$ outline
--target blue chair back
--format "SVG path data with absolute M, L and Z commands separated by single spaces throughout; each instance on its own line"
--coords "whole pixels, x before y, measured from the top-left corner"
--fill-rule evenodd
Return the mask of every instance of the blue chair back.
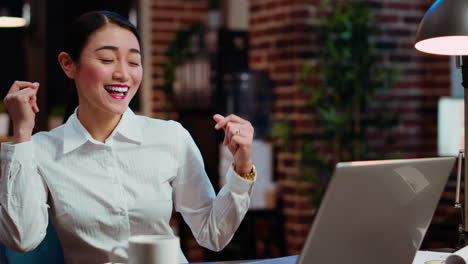
M 0 264 L 64 264 L 63 251 L 59 240 L 56 232 L 51 222 L 49 223 L 46 236 L 39 246 L 35 249 L 29 252 L 23 253 L 18 253 L 7 248 L 3 245 L 0 244 Z
M 6 247 L 2 244 L 0 244 L 0 264 L 5 264 L 7 263 L 6 254 Z

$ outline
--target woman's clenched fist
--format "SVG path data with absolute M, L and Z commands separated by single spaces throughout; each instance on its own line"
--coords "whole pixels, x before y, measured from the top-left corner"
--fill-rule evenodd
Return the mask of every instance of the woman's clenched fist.
M 35 124 L 35 115 L 39 110 L 37 104 L 37 92 L 39 88 L 39 83 L 35 82 L 15 81 L 9 90 L 3 101 L 9 113 L 10 118 L 12 119 L 14 135 L 13 144 L 29 141 L 31 137 Z

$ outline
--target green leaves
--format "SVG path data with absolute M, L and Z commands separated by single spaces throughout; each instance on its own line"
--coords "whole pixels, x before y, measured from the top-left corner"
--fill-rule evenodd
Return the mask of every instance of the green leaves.
M 271 131 L 270 136 L 279 140 L 280 145 L 283 150 L 283 151 L 287 151 L 290 145 L 290 141 L 292 134 L 292 128 L 290 120 L 286 117 L 283 117 L 282 119 L 273 123 Z
M 275 123 L 273 127 L 274 134 L 281 139 L 283 149 L 296 153 L 299 161 L 299 175 L 303 181 L 310 183 L 314 186 L 310 192 L 312 200 L 318 203 L 323 191 L 324 179 L 330 175 L 335 163 L 342 161 L 359 160 L 377 158 L 370 156 L 370 147 L 367 143 L 366 134 L 370 128 L 381 131 L 381 138 L 385 138 L 391 128 L 398 124 L 397 115 L 388 112 L 384 102 L 375 103 L 377 94 L 383 93 L 397 77 L 397 70 L 383 65 L 377 60 L 372 37 L 375 31 L 374 20 L 370 9 L 367 5 L 367 1 L 359 0 L 349 1 L 325 1 L 319 38 L 320 51 L 317 65 L 305 64 L 299 74 L 301 93 L 307 96 L 305 108 L 310 114 L 315 116 L 314 120 L 318 125 L 313 135 L 301 135 L 293 129 L 291 123 L 284 120 Z M 320 80 L 314 83 L 310 80 Z
M 375 92 L 388 88 L 390 83 L 395 80 L 396 70 L 383 68 L 376 59 L 374 45 L 371 38 L 375 31 L 373 17 L 366 1 L 358 0 L 352 1 L 327 1 L 327 10 L 333 10 L 322 17 L 323 23 L 320 33 L 320 41 L 322 48 L 319 59 L 319 63 L 315 72 L 311 71 L 311 67 L 306 65 L 301 74 L 301 80 L 304 84 L 303 89 L 309 97 L 308 104 L 317 115 L 319 122 L 319 133 L 328 140 L 327 144 L 334 147 L 334 161 L 358 160 L 367 158 L 367 153 L 368 148 L 365 144 L 365 135 L 367 127 L 376 127 L 380 129 L 388 128 L 396 124 L 395 116 L 369 112 L 369 105 L 375 98 Z M 311 87 L 307 85 L 307 78 L 316 73 L 321 81 L 319 87 Z
M 165 81 L 164 90 L 167 94 L 172 94 L 173 88 L 173 84 L 175 80 L 175 71 L 177 66 L 179 65 L 191 55 L 192 43 L 192 39 L 195 34 L 201 29 L 202 25 L 200 24 L 193 24 L 190 28 L 186 29 L 182 29 L 177 31 L 174 39 L 169 46 L 165 54 L 167 58 L 167 62 L 163 65 L 164 77 Z

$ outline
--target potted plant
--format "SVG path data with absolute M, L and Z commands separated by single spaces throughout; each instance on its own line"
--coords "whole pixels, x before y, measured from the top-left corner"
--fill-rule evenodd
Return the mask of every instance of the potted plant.
M 375 30 L 374 21 L 367 1 L 357 0 L 344 2 L 338 1 L 330 1 L 333 13 L 324 17 L 320 35 L 322 49 L 317 70 L 320 80 L 318 87 L 310 86 L 308 78 L 311 67 L 306 64 L 301 76 L 304 91 L 309 97 L 308 105 L 315 111 L 319 121 L 320 135 L 333 149 L 333 158 L 327 161 L 333 165 L 340 161 L 344 161 L 380 158 L 370 153 L 365 138 L 368 128 L 374 128 L 384 132 L 398 124 L 396 114 L 387 112 L 385 102 L 379 102 L 379 107 L 373 104 L 372 111 L 369 112 L 372 101 L 376 99 L 377 92 L 385 92 L 396 78 L 396 70 L 377 61 L 373 39 Z
M 1 100 L 0 103 L 0 137 L 4 137 L 8 136 L 10 119 L 9 118 L 9 114 L 8 116 L 7 110 L 3 102 Z
M 321 49 L 318 56 L 318 62 L 316 66 L 308 64 L 304 65 L 299 77 L 302 86 L 301 93 L 306 96 L 307 104 L 303 106 L 303 110 L 315 116 L 318 127 L 313 134 L 299 134 L 295 132 L 291 123 L 287 118 L 277 121 L 273 127 L 273 136 L 279 139 L 285 149 L 290 152 L 295 153 L 299 166 L 299 181 L 309 183 L 314 187 L 309 189 L 312 197 L 316 204 L 320 201 L 326 181 L 336 163 L 343 161 L 386 158 L 394 154 L 382 155 L 371 152 L 366 140 L 366 135 L 370 128 L 382 131 L 381 137 L 386 139 L 387 144 L 391 144 L 391 137 L 385 137 L 387 131 L 398 124 L 397 115 L 386 112 L 384 102 L 379 102 L 380 107 L 374 106 L 369 112 L 372 101 L 376 98 L 377 92 L 383 92 L 396 78 L 396 70 L 383 67 L 376 59 L 374 45 L 372 41 L 374 30 L 374 23 L 370 9 L 365 1 L 357 0 L 355 1 L 330 1 L 325 4 L 319 36 L 320 45 Z

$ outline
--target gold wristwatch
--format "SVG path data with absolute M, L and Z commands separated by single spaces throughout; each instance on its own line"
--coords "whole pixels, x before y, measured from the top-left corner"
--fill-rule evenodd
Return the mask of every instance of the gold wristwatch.
M 250 172 L 246 173 L 239 173 L 235 171 L 234 163 L 232 164 L 234 172 L 240 176 L 241 178 L 252 181 L 255 179 L 256 175 L 256 169 L 254 164 L 252 164 L 252 168 Z

